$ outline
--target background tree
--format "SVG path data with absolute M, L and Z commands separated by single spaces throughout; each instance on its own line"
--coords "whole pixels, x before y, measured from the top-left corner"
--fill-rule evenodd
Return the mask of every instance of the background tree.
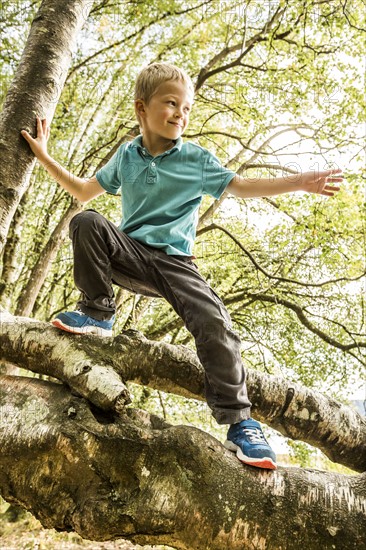
M 58 1 L 46 0 L 41 4 L 31 27 L 27 43 L 5 98 L 0 119 L 1 151 L 3 161 L 0 168 L 0 186 L 1 208 L 0 231 L 0 253 L 2 251 L 10 223 L 16 209 L 29 183 L 29 175 L 34 164 L 34 159 L 28 148 L 24 145 L 19 134 L 19 127 L 34 128 L 34 112 L 51 119 L 66 77 L 75 38 L 90 10 L 91 4 L 90 0 L 67 0 L 61 5 Z M 23 11 L 26 6 L 20 3 L 11 9 L 11 16 Z M 8 42 L 5 35 L 5 45 Z M 8 33 L 11 37 L 11 28 Z

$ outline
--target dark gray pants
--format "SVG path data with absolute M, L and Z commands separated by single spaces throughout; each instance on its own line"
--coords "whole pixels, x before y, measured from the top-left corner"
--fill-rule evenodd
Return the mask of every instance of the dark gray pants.
M 230 316 L 222 302 L 199 273 L 194 263 L 188 257 L 170 256 L 162 251 L 143 244 L 131 238 L 94 210 L 88 210 L 76 215 L 71 221 L 70 230 L 74 252 L 74 273 L 75 283 L 82 293 L 82 298 L 78 305 L 81 311 L 99 320 L 107 320 L 116 312 L 112 282 L 132 292 L 144 295 L 164 297 L 173 307 L 195 339 L 198 357 L 205 370 L 205 389 L 207 402 L 218 424 L 232 424 L 250 416 L 250 403 L 248 399 L 245 382 L 245 374 L 240 354 L 240 340 L 236 332 L 232 329 Z

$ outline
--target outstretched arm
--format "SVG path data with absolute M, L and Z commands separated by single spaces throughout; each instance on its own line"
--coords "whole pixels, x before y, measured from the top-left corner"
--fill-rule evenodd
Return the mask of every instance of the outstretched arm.
M 25 130 L 21 131 L 22 136 L 27 140 L 34 154 L 47 171 L 63 188 L 76 198 L 82 202 L 87 202 L 97 196 L 105 192 L 102 186 L 100 185 L 95 176 L 89 179 L 79 178 L 64 168 L 48 154 L 47 147 L 47 143 L 50 133 L 50 129 L 45 118 L 42 120 L 37 116 L 37 135 L 35 139 Z
M 289 175 L 277 178 L 244 178 L 238 175 L 233 178 L 227 188 L 228 192 L 238 197 L 243 198 L 265 197 L 298 191 L 304 191 L 310 193 L 320 194 L 326 196 L 332 196 L 341 189 L 337 184 L 343 182 L 342 169 L 330 169 L 322 171 L 311 171 Z

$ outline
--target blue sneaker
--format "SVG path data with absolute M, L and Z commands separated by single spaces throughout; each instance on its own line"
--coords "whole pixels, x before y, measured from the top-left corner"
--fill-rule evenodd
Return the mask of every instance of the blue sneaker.
M 58 314 L 51 322 L 52 325 L 62 330 L 76 334 L 94 334 L 99 336 L 110 337 L 112 336 L 112 329 L 115 319 L 114 315 L 110 320 L 104 321 L 97 320 L 85 314 L 79 310 L 72 312 L 66 312 Z
M 231 451 L 236 452 L 236 455 L 241 462 L 249 465 L 267 469 L 277 469 L 275 454 L 264 437 L 260 424 L 251 418 L 230 426 L 224 446 Z

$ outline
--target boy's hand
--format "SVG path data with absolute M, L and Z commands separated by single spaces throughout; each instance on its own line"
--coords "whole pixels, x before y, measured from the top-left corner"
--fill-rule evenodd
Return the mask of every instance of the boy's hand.
M 50 129 L 47 125 L 46 119 L 41 120 L 38 116 L 37 119 L 37 137 L 33 138 L 26 130 L 21 130 L 21 135 L 26 139 L 29 144 L 31 149 L 36 157 L 41 160 L 43 158 L 47 157 L 47 142 L 49 138 L 50 133 Z
M 342 169 L 330 169 L 323 171 L 313 171 L 301 173 L 300 180 L 301 189 L 306 192 L 319 194 L 327 196 L 332 196 L 341 189 L 333 183 L 343 183 Z

